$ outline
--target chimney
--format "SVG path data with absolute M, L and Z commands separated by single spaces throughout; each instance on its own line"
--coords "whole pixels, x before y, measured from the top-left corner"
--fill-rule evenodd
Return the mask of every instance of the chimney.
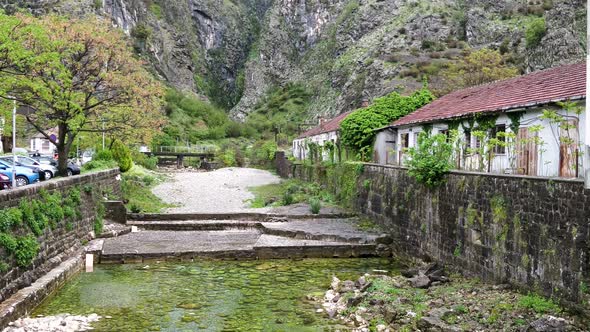
M 324 117 L 320 117 L 319 120 L 319 124 L 320 128 L 324 129 L 322 128 L 324 128 L 324 123 L 325 125 L 326 119 Z
M 367 97 L 363 97 L 361 101 L 361 108 L 365 108 L 369 106 L 369 99 Z

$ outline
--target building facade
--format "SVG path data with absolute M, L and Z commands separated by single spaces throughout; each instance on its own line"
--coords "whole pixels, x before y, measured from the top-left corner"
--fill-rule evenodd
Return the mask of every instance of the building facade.
M 425 132 L 448 135 L 455 146 L 454 164 L 456 169 L 505 174 L 519 174 L 537 176 L 574 178 L 583 176 L 583 152 L 585 111 L 584 106 L 585 99 L 586 63 L 580 63 L 555 68 L 501 81 L 453 92 L 379 130 L 374 147 L 374 161 L 381 164 L 403 165 L 408 157 L 407 150 L 417 146 L 420 133 Z
M 323 148 L 330 144 L 335 147 L 339 146 L 339 132 L 341 123 L 351 112 L 346 112 L 330 120 L 325 121 L 321 119 L 319 125 L 305 132 L 295 139 L 292 144 L 293 154 L 294 157 L 299 160 L 304 160 L 310 158 L 310 144 L 314 144 Z M 322 149 L 321 159 L 329 161 L 330 157 L 328 149 Z

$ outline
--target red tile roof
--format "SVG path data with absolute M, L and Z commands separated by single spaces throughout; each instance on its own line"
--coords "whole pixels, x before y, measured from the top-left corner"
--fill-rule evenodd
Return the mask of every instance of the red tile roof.
M 457 91 L 444 96 L 408 115 L 392 123 L 392 127 L 413 124 L 431 122 L 438 120 L 463 117 L 474 113 L 506 111 L 512 109 L 548 104 L 554 102 L 572 99 L 581 99 L 586 97 L 586 63 L 581 63 L 567 65 L 537 72 L 502 81 L 495 82 Z
M 297 139 L 301 139 L 322 134 L 330 132 L 339 130 L 341 122 L 350 114 L 354 111 L 350 111 L 341 114 L 334 118 L 325 122 L 321 125 L 313 128 L 301 134 Z

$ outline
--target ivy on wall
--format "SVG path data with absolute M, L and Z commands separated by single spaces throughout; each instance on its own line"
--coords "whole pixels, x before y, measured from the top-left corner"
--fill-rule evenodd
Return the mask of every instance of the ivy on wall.
M 425 87 L 409 96 L 402 96 L 395 92 L 383 97 L 376 99 L 373 104 L 368 107 L 356 111 L 349 115 L 341 124 L 341 130 L 340 135 L 343 144 L 352 149 L 360 155 L 361 159 L 367 159 L 371 157 L 371 152 L 374 139 L 376 135 L 375 129 L 389 125 L 392 122 L 420 108 L 435 99 L 434 95 Z
M 45 190 L 40 190 L 38 199 L 27 200 L 23 199 L 17 207 L 9 208 L 0 210 L 0 248 L 3 248 L 8 257 L 12 257 L 20 268 L 29 266 L 38 254 L 40 247 L 37 238 L 45 233 L 46 228 L 53 230 L 57 229 L 60 224 L 64 224 L 67 231 L 72 231 L 74 222 L 82 218 L 81 202 L 82 200 L 80 188 L 74 187 L 64 194 L 58 192 L 51 194 Z M 102 217 L 104 213 L 104 207 L 99 203 L 97 218 L 102 226 Z M 0 272 L 6 272 L 10 266 L 0 258 Z M 92 195 L 91 191 L 85 193 Z

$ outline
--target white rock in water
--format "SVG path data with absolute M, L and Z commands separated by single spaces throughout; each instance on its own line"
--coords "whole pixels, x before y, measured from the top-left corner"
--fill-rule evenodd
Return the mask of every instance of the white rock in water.
M 340 287 L 341 281 L 335 276 L 334 275 L 332 279 L 331 286 L 332 290 L 338 291 Z
M 333 290 L 332 291 L 331 289 L 327 291 L 324 298 L 326 302 L 330 302 L 339 294 Z
M 67 314 L 62 315 L 34 318 L 23 318 L 14 322 L 3 331 L 6 332 L 15 332 L 38 331 L 65 332 L 88 331 L 93 329 L 90 324 L 99 320 L 101 317 L 96 314 L 92 314 L 88 316 L 75 316 Z

